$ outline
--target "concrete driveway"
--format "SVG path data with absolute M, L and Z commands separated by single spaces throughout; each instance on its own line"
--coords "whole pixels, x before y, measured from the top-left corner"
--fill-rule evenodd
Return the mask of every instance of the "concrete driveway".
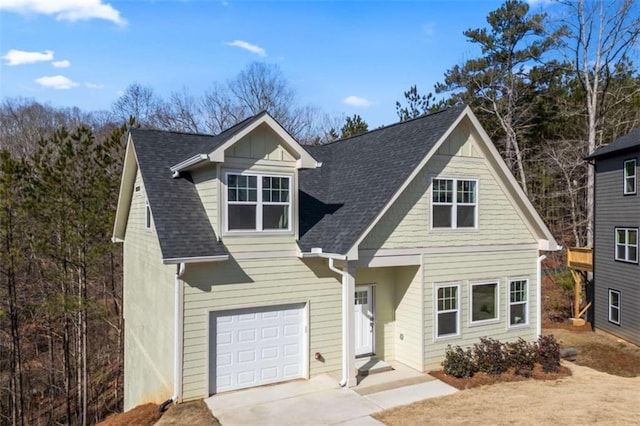
M 308 380 L 299 380 L 275 385 L 249 389 L 212 396 L 205 401 L 222 425 L 227 426 L 256 424 L 265 425 L 375 425 L 382 424 L 369 415 L 383 410 L 429 398 L 456 393 L 456 389 L 430 376 L 421 375 L 422 379 L 414 378 L 396 378 L 398 374 L 402 377 L 402 371 L 393 376 L 390 372 L 372 375 L 367 387 L 366 380 L 355 388 L 341 388 L 338 384 L 336 378 L 323 374 Z

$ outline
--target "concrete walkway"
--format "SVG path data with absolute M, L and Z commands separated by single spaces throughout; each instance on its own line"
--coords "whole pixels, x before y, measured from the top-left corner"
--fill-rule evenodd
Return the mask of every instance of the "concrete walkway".
M 394 383 L 398 384 L 407 383 L 409 379 L 394 380 L 393 371 L 370 376 L 376 379 L 369 389 L 377 391 L 370 393 L 365 391 L 360 394 L 357 390 L 366 390 L 365 381 L 355 388 L 341 388 L 333 377 L 326 375 L 320 375 L 308 380 L 301 380 L 216 395 L 204 400 L 223 426 L 229 426 L 255 424 L 264 425 L 337 425 L 364 426 L 382 424 L 369 415 L 380 411 L 426 399 L 456 393 L 456 389 L 430 376 L 421 375 L 429 379 L 420 383 L 395 387 Z M 387 375 L 387 386 L 380 383 L 383 375 Z

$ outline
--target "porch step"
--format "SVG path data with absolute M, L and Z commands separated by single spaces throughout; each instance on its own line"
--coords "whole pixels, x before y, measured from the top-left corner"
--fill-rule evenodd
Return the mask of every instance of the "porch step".
M 359 376 L 363 377 L 369 375 L 388 371 L 393 370 L 393 367 L 384 361 L 373 358 L 365 358 L 356 360 L 356 365 Z

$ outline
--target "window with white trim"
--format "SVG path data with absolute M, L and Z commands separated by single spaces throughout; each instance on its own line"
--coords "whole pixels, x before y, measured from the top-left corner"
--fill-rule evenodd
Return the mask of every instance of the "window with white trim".
M 638 228 L 615 228 L 615 260 L 634 263 L 638 263 Z
M 610 289 L 609 290 L 608 317 L 609 321 L 615 324 L 620 325 L 620 292 L 616 290 Z
M 509 280 L 509 326 L 528 325 L 528 286 L 529 282 L 525 279 L 519 280 Z
M 145 228 L 147 229 L 151 229 L 151 213 L 150 206 L 148 200 L 146 200 L 145 203 Z
M 624 161 L 624 175 L 623 190 L 625 195 L 636 194 L 636 160 L 634 159 Z
M 454 179 L 432 178 L 432 228 L 448 228 L 452 229 L 465 228 L 477 228 L 477 180 L 469 179 Z
M 228 173 L 226 177 L 227 191 L 227 231 L 257 231 L 290 230 L 291 216 L 291 178 L 287 176 L 259 174 L 242 174 Z
M 498 282 L 485 282 L 481 283 L 471 283 L 470 287 L 471 297 L 470 310 L 471 308 L 471 324 L 480 323 L 498 319 L 499 302 L 498 301 Z
M 459 335 L 459 285 L 445 285 L 436 287 L 436 304 L 437 308 L 436 317 L 436 337 L 443 337 Z

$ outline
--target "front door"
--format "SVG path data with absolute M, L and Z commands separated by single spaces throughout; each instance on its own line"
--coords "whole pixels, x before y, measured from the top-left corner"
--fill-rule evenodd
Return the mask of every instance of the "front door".
M 355 293 L 355 313 L 354 317 L 355 335 L 355 356 L 361 356 L 373 354 L 374 350 L 373 346 L 374 320 L 374 316 L 372 286 L 357 286 Z

